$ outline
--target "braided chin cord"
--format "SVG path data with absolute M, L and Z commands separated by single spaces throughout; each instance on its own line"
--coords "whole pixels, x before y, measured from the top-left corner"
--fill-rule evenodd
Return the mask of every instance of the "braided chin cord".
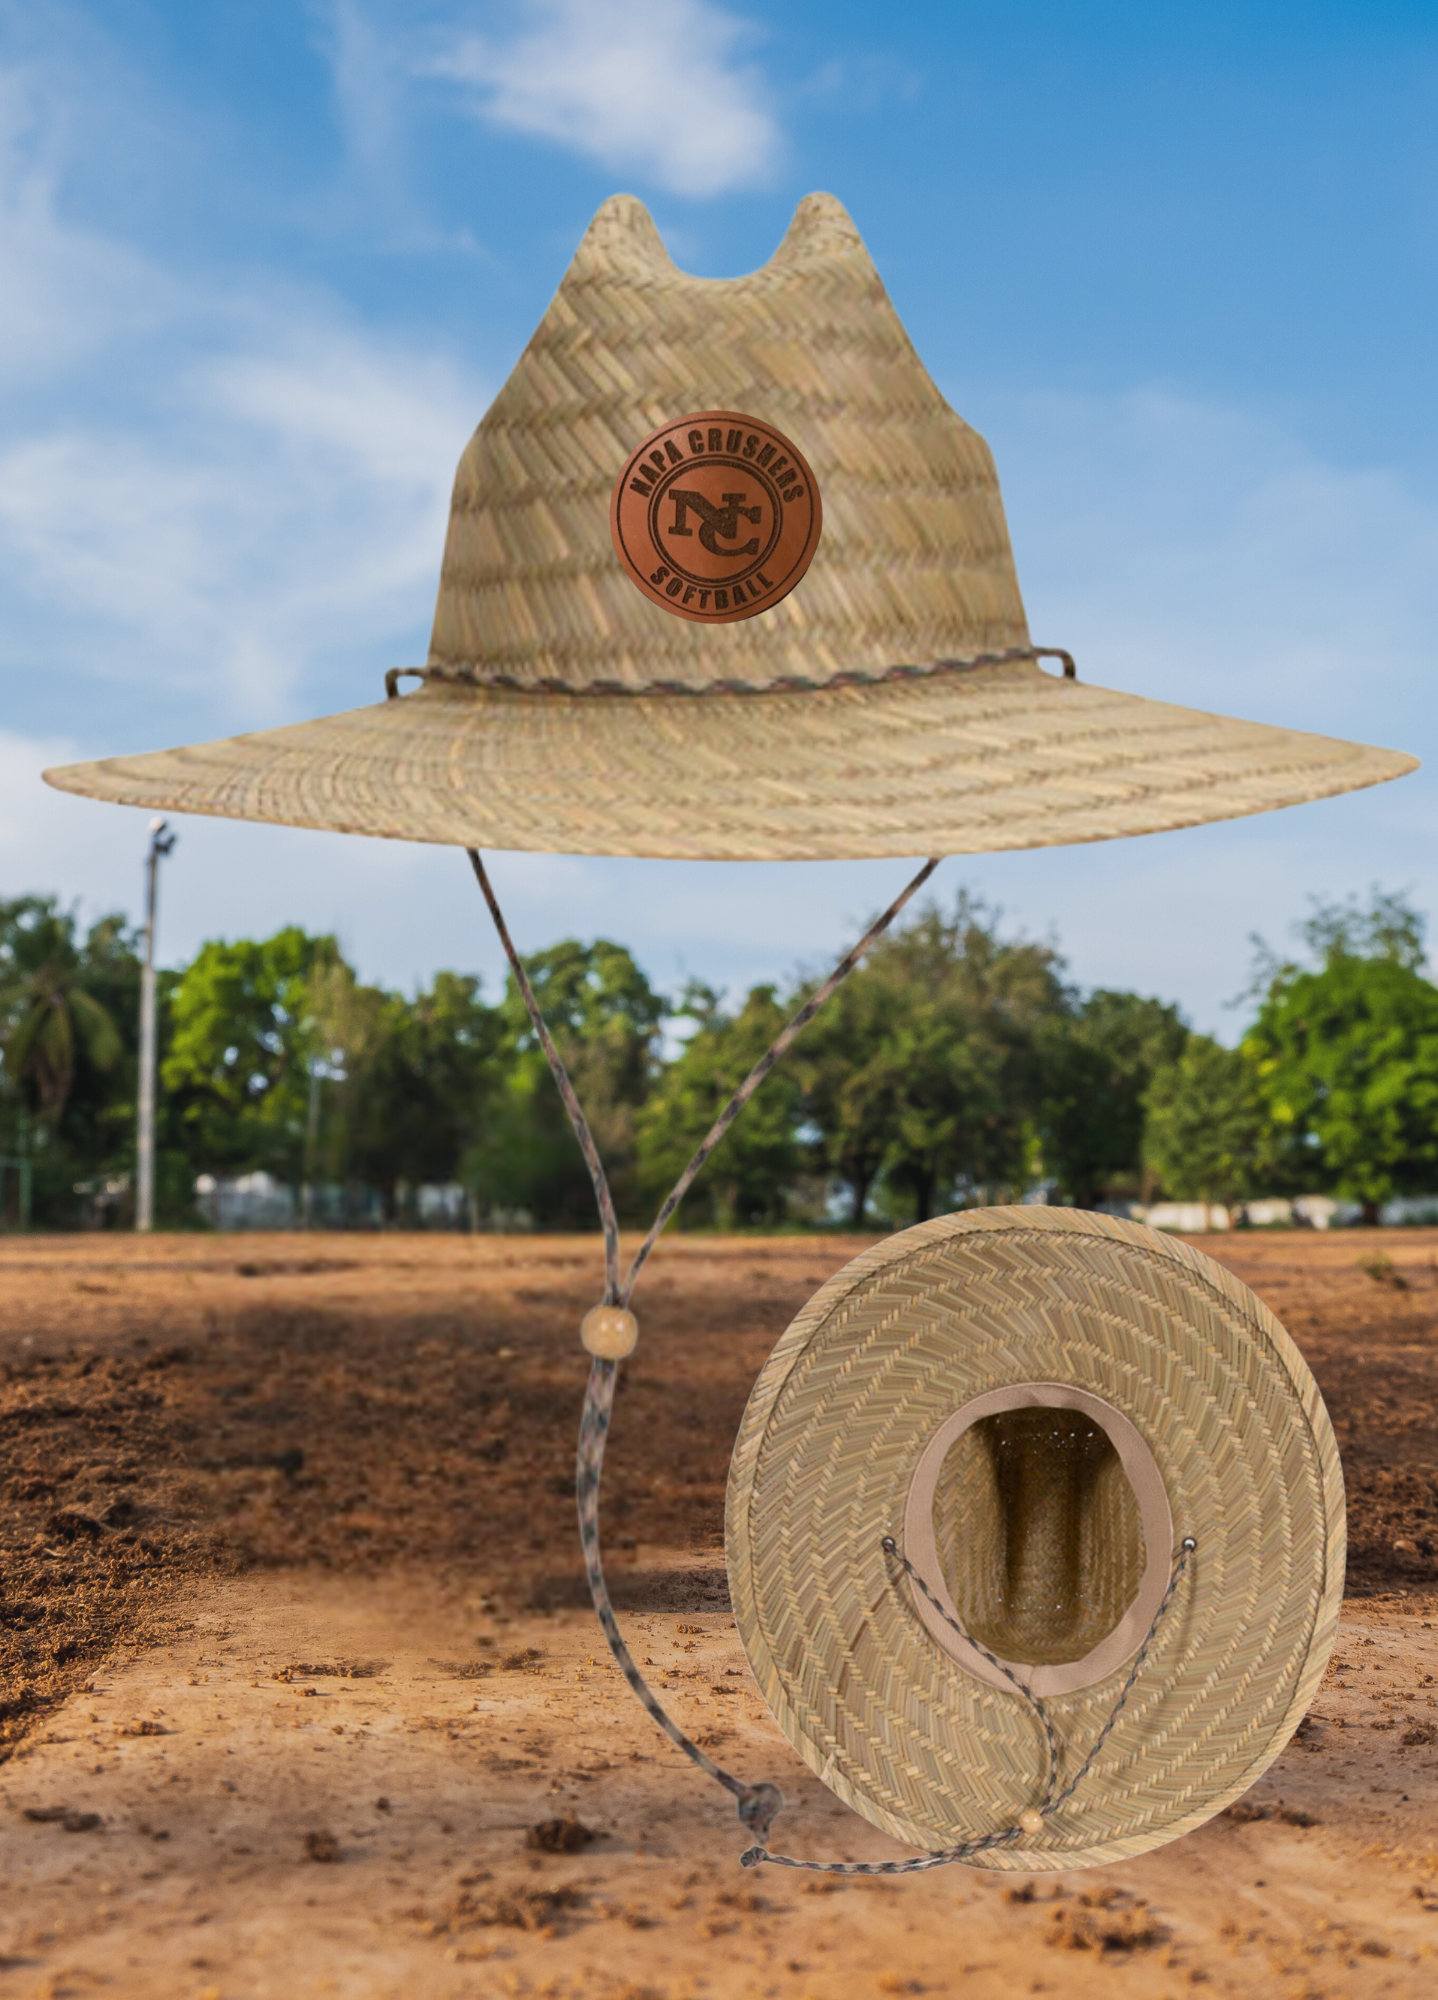
M 1115 1726 L 1144 1665 L 1158 1631 L 1197 1546 L 1194 1537 L 1184 1537 L 1174 1560 L 1168 1586 L 1110 1713 L 1077 1773 L 1059 1790 L 1059 1748 L 1051 1720 L 1040 1699 L 1004 1663 L 971 1636 L 953 1618 L 891 1536 L 880 1543 L 895 1572 L 906 1574 L 949 1626 L 1003 1673 L 1031 1706 L 1046 1736 L 1048 1775 L 1043 1799 L 1007 1827 L 909 1861 L 879 1863 L 817 1862 L 776 1854 L 757 1844 L 744 1852 L 740 1864 L 747 1869 L 766 1863 L 787 1868 L 836 1875 L 873 1876 L 915 1873 L 969 1860 L 983 1852 L 1033 1838 L 1051 1816 L 1072 1796 L 1092 1768 Z
M 730 1098 L 668 1195 L 629 1267 L 621 1279 L 618 1224 L 607 1176 L 586 1118 L 510 934 L 479 852 L 468 848 L 468 856 L 538 1040 L 545 1055 L 591 1177 L 604 1238 L 606 1278 L 603 1305 L 589 1316 L 629 1321 L 628 1306 L 643 1267 L 690 1186 L 733 1121 L 789 1046 L 937 868 L 941 857 L 930 858 L 791 1019 Z M 604 1450 L 612 1415 L 619 1359 L 595 1351 L 583 1405 L 578 1445 L 576 1489 L 580 1534 L 593 1606 L 613 1657 L 630 1688 L 656 1724 L 695 1765 L 732 1794 L 744 1828 L 762 1842 L 784 1804 L 783 1793 L 772 1782 L 747 1783 L 716 1763 L 673 1721 L 643 1677 L 620 1630 L 603 1573 L 598 1508 Z M 1166 1592 L 1114 1708 L 1077 1775 L 1059 1791 L 1059 1745 L 1044 1706 L 1003 1661 L 979 1647 L 1031 1706 L 1044 1731 L 1049 1771 L 1043 1801 L 1009 1827 L 917 1859 L 890 1863 L 816 1863 L 771 1853 L 757 1844 L 740 1856 L 746 1869 L 762 1864 L 844 1875 L 909 1874 L 967 1859 L 1033 1835 L 1087 1775 L 1123 1709 L 1195 1546 L 1191 1538 L 1183 1542 Z M 954 1621 L 891 1538 L 882 1544 L 896 1575 L 906 1574 L 961 1636 L 977 1645 Z

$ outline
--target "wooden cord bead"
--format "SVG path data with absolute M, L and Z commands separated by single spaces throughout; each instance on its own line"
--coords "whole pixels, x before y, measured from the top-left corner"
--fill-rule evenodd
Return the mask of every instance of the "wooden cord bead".
M 637 1345 L 638 1329 L 636 1317 L 625 1308 L 600 1304 L 586 1314 L 581 1324 L 581 1341 L 586 1350 L 598 1358 L 617 1360 L 629 1355 Z

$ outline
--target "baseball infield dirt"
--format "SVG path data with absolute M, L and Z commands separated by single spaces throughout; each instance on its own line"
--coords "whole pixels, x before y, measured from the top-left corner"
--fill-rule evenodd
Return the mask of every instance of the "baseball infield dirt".
M 592 1626 L 574 1540 L 570 1466 L 585 1363 L 575 1328 L 596 1295 L 597 1246 L 591 1238 L 293 1236 L 12 1239 L 0 1246 L 0 1994 L 220 1999 L 306 1994 L 821 2000 L 899 1993 L 1171 1996 L 1191 1990 L 1341 2000 L 1438 1986 L 1438 1231 L 1240 1234 L 1201 1241 L 1272 1304 L 1315 1368 L 1344 1452 L 1350 1504 L 1350 1597 L 1334 1666 L 1300 1736 L 1245 1802 L 1186 1839 L 1123 1867 L 1027 1882 L 957 1868 L 877 1885 L 739 1871 L 743 1832 L 724 1796 L 677 1757 L 628 1695 Z M 860 1243 L 856 1238 L 676 1239 L 659 1253 L 636 1302 L 644 1335 L 618 1400 L 604 1506 L 616 1600 L 679 1717 L 745 1776 L 776 1779 L 789 1797 L 781 1845 L 794 1852 L 877 1859 L 897 1850 L 831 1799 L 787 1748 L 750 1681 L 728 1610 L 721 1538 L 726 1459 L 751 1381 L 794 1310 Z

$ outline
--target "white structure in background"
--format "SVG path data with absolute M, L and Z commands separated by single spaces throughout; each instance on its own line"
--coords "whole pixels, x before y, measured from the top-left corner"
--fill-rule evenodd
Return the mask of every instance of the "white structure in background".
M 367 1188 L 323 1185 L 309 1188 L 307 1208 L 299 1191 L 263 1171 L 239 1176 L 200 1175 L 194 1183 L 197 1208 L 209 1226 L 221 1231 L 280 1230 L 305 1227 L 374 1229 L 384 1226 L 379 1193 Z M 415 1191 L 413 1214 L 421 1228 L 447 1230 L 475 1230 L 482 1227 L 515 1229 L 529 1226 L 529 1218 L 518 1211 L 507 1211 L 483 1220 L 477 1213 L 471 1192 L 460 1184 L 422 1185 Z
M 1291 1219 L 1301 1225 L 1321 1230 L 1350 1221 L 1360 1212 L 1355 1205 L 1340 1203 L 1332 1198 L 1318 1195 L 1297 1197 L 1291 1204 L 1272 1203 L 1265 1206 L 1290 1209 L 1290 1216 L 1275 1219 Z M 1250 1204 L 1250 1214 L 1256 1208 L 1265 1204 Z
M 199 1176 L 195 1183 L 196 1204 L 205 1220 L 216 1230 L 285 1229 L 295 1227 L 298 1211 L 295 1190 L 263 1171 L 232 1177 Z
M 1380 1210 L 1380 1220 L 1385 1225 L 1407 1224 L 1431 1226 L 1438 1223 L 1438 1195 L 1430 1194 L 1396 1198 L 1385 1204 Z
M 1201 1233 L 1211 1230 L 1227 1230 L 1232 1226 L 1229 1210 L 1221 1205 L 1196 1202 L 1164 1202 L 1151 1205 L 1129 1204 L 1127 1210 L 1130 1219 L 1141 1222 L 1154 1229 L 1188 1233 Z
M 473 1197 L 470 1190 L 459 1184 L 424 1184 L 418 1188 L 416 1198 L 418 1217 L 422 1227 L 449 1229 L 472 1229 L 478 1226 L 475 1218 Z
M 1187 1233 L 1229 1230 L 1240 1226 L 1263 1227 L 1294 1225 L 1326 1230 L 1340 1212 L 1341 1205 L 1327 1197 L 1311 1196 L 1294 1199 L 1278 1198 L 1253 1200 L 1233 1209 L 1220 1204 L 1205 1205 L 1199 1202 L 1166 1202 L 1149 1205 L 1130 1204 L 1125 1212 L 1134 1220 L 1146 1223 L 1150 1228 Z
M 1355 1225 L 1362 1214 L 1358 1204 L 1320 1195 L 1307 1195 L 1292 1199 L 1278 1198 L 1253 1200 L 1232 1211 L 1218 1204 L 1206 1208 L 1200 1203 L 1126 1204 L 1120 1212 L 1155 1229 L 1189 1233 L 1229 1229 L 1243 1225 L 1257 1228 L 1289 1225 L 1322 1230 Z M 1383 1205 L 1378 1213 L 1383 1226 L 1438 1225 L 1438 1194 L 1396 1198 Z

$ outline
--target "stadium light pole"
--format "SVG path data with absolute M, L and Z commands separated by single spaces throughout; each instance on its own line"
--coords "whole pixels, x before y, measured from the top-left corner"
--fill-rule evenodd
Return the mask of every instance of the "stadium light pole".
M 171 852 L 177 839 L 164 818 L 158 817 L 150 822 L 150 844 L 147 861 L 146 927 L 141 983 L 137 1158 L 136 1230 L 146 1232 L 153 1230 L 154 1182 L 154 1133 L 157 1035 L 154 958 L 159 860 Z

